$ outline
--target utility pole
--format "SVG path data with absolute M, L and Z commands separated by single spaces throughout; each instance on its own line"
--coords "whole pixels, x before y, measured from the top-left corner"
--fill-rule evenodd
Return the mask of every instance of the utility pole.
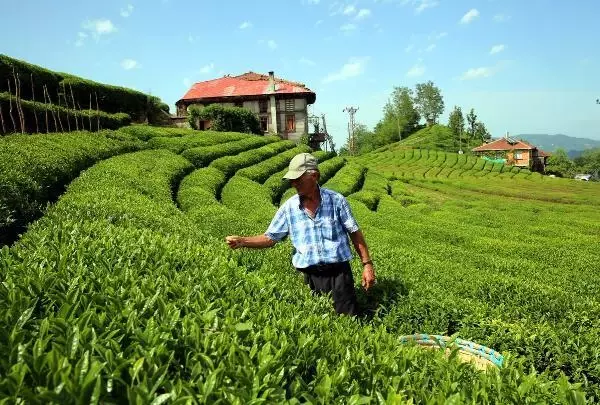
M 354 137 L 355 123 L 354 116 L 360 107 L 353 107 L 351 106 L 344 108 L 343 112 L 348 112 L 349 116 L 348 131 L 348 146 L 350 155 L 355 155 L 355 135 Z
M 328 133 L 326 124 L 325 115 L 326 114 L 322 114 L 321 116 L 323 124 L 323 131 L 324 131 L 327 142 L 325 144 L 325 149 L 327 152 L 327 146 L 329 143 L 329 146 L 332 152 L 335 152 L 335 144 L 334 144 L 332 136 Z

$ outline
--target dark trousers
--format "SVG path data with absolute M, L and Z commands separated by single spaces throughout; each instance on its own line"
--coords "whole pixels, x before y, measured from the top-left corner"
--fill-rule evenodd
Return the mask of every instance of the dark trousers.
M 337 263 L 310 267 L 298 270 L 304 273 L 304 280 L 314 293 L 321 294 L 332 293 L 335 311 L 339 314 L 358 315 L 358 309 L 353 277 L 350 265 L 348 262 Z

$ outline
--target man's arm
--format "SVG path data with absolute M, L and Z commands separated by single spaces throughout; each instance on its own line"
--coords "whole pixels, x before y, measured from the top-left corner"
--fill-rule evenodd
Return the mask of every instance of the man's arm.
M 235 235 L 226 237 L 226 241 L 231 249 L 236 249 L 241 247 L 252 248 L 268 248 L 274 246 L 276 242 L 263 234 L 259 235 L 251 236 L 244 237 Z
M 364 236 L 360 229 L 354 232 L 349 234 L 355 249 L 359 255 L 362 263 L 363 263 L 362 286 L 367 290 L 375 284 L 375 274 L 373 265 Z

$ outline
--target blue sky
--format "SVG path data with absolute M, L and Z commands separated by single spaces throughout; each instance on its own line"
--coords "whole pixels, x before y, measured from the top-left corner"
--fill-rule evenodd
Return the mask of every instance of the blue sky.
M 134 88 L 158 96 L 174 108 L 174 103 L 183 96 L 191 83 L 246 71 L 267 72 L 273 69 L 278 77 L 302 82 L 318 94 L 312 112 L 326 114 L 329 130 L 339 146 L 346 140 L 347 116 L 342 109 L 351 105 L 360 107 L 355 119 L 372 128 L 380 118 L 382 108 L 395 85 L 413 87 L 416 83 L 432 80 L 441 89 L 446 105 L 442 123 L 455 104 L 467 110 L 473 107 L 495 137 L 505 133 L 562 133 L 572 136 L 600 139 L 600 106 L 594 103 L 600 95 L 600 56 L 597 50 L 600 36 L 597 26 L 600 7 L 598 0 L 367 0 L 338 1 L 326 0 L 185 1 L 181 0 L 13 1 L 1 0 L 0 53 L 97 81 Z

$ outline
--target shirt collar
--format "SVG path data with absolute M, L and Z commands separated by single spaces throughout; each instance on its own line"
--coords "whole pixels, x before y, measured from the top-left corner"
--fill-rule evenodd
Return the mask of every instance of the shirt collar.
M 323 192 L 321 187 L 320 187 L 318 183 L 317 185 L 319 192 L 320 198 L 319 205 L 320 207 L 323 202 Z M 298 207 L 301 211 L 303 208 L 303 199 L 299 194 L 299 203 Z

